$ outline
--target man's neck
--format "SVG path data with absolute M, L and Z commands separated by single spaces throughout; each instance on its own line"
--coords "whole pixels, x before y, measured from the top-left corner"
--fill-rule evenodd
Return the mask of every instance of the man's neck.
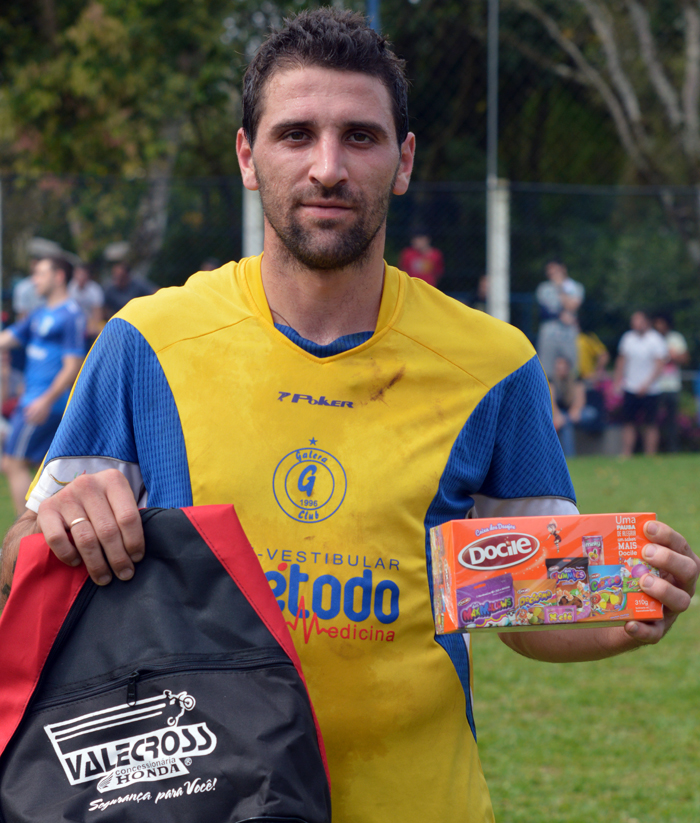
M 262 282 L 274 322 L 291 327 L 304 338 L 323 345 L 330 343 L 342 336 L 375 329 L 380 307 L 384 276 L 384 264 L 382 258 L 384 235 L 375 239 L 366 257 L 360 263 L 342 269 L 321 271 L 309 269 L 292 259 L 276 238 L 268 240 L 274 231 L 267 226 L 265 252 L 262 261 Z
M 67 288 L 61 288 L 53 290 L 46 298 L 46 306 L 49 308 L 53 308 L 61 304 L 67 300 Z

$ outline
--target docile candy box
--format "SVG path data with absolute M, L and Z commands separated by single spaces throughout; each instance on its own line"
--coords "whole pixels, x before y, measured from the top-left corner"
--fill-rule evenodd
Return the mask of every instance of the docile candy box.
M 644 524 L 657 518 L 654 513 L 625 513 L 620 514 L 570 515 L 456 520 L 432 528 L 430 532 L 435 623 L 437 634 L 485 629 L 508 631 L 618 624 L 631 620 L 654 620 L 662 617 L 662 604 L 640 591 L 640 580 L 646 573 L 659 574 L 641 558 L 642 549 L 648 541 L 643 534 Z

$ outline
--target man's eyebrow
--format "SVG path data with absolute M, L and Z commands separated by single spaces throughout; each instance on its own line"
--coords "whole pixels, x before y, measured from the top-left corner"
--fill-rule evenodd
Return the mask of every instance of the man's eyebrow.
M 352 130 L 369 131 L 387 140 L 390 136 L 385 127 L 376 121 L 362 121 L 347 121 L 340 124 L 342 129 L 346 131 Z M 291 119 L 275 123 L 272 127 L 273 133 L 280 134 L 288 130 L 313 128 L 318 125 L 316 120 L 308 119 Z

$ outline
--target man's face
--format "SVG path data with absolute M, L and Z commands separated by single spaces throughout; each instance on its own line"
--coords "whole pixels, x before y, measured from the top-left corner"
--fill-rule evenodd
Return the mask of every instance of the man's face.
M 32 274 L 32 280 L 37 295 L 42 298 L 49 298 L 57 285 L 60 274 L 54 270 L 51 260 L 43 259 L 36 262 Z
M 111 269 L 112 277 L 114 284 L 118 287 L 124 286 L 128 283 L 129 277 L 129 271 L 126 265 L 122 263 L 114 263 Z
M 555 262 L 551 262 L 547 264 L 545 271 L 548 278 L 553 282 L 559 284 L 563 282 L 566 279 L 567 273 L 566 267 L 561 264 Z
M 263 108 L 254 145 L 252 149 L 241 131 L 238 137 L 238 150 L 245 186 L 259 189 L 266 220 L 288 252 L 302 264 L 313 270 L 335 270 L 362 260 L 375 239 L 383 243 L 384 229 L 391 193 L 402 194 L 407 190 L 412 165 L 415 141 L 412 134 L 398 147 L 389 92 L 379 79 L 361 73 L 340 71 L 313 66 L 277 71 L 268 81 L 264 91 Z
M 631 328 L 639 334 L 644 334 L 650 327 L 650 322 L 646 314 L 642 312 L 635 312 L 631 318 Z
M 653 325 L 656 331 L 658 331 L 662 336 L 666 336 L 670 330 L 670 327 L 668 323 L 665 318 L 660 317 L 656 317 L 654 320 Z
M 83 287 L 87 282 L 89 278 L 89 273 L 87 269 L 83 266 L 76 266 L 73 273 L 73 278 L 79 287 Z

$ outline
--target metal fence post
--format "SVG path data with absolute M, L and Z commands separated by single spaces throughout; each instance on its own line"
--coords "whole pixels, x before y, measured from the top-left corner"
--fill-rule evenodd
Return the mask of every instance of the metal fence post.
M 242 249 L 243 257 L 249 257 L 256 256 L 263 251 L 264 227 L 263 214 L 259 191 L 251 191 L 242 186 L 243 194 L 243 235 Z
M 506 322 L 510 322 L 510 193 L 508 181 L 498 180 L 495 185 L 487 187 L 487 250 L 488 284 L 487 309 L 489 314 Z

